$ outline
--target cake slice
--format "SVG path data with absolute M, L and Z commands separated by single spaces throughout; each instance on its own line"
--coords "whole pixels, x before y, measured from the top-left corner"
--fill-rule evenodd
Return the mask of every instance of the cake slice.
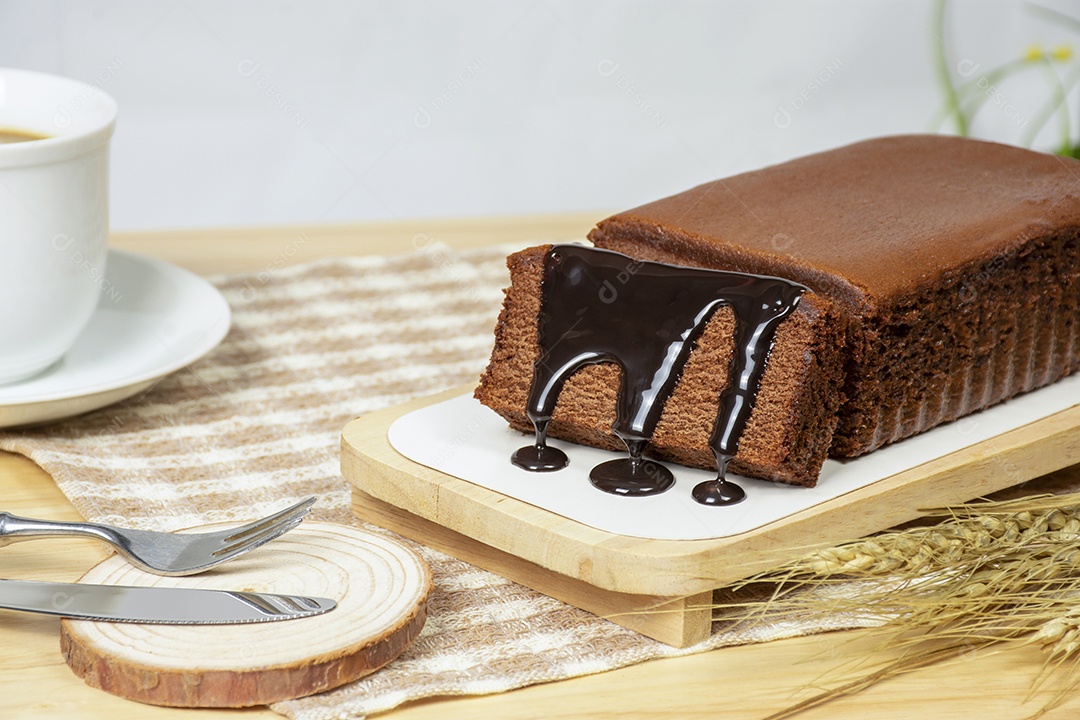
M 830 302 L 843 323 L 806 322 L 806 332 L 825 332 L 817 341 L 800 340 L 819 354 L 842 325 L 846 330 L 844 401 L 832 441 L 831 455 L 853 457 L 1056 381 L 1080 366 L 1080 162 L 999 144 L 945 136 L 903 136 L 871 140 L 710 183 L 600 221 L 588 237 L 596 245 L 640 259 L 779 276 L 804 284 Z M 812 413 L 803 406 L 820 404 L 815 413 L 829 414 L 832 400 L 804 375 L 803 384 L 770 389 L 770 397 L 786 397 L 779 407 L 803 418 Z M 805 435 L 796 432 L 783 442 L 805 442 Z M 774 459 L 779 432 L 768 444 Z M 575 429 L 582 425 L 575 405 Z
M 827 299 L 808 291 L 777 327 L 756 398 L 729 469 L 735 473 L 799 485 L 814 486 L 831 444 L 843 377 L 844 322 Z M 718 307 L 697 339 L 646 446 L 645 455 L 705 469 L 716 469 L 716 459 L 709 442 L 718 410 L 718 399 L 728 383 L 735 346 L 735 315 L 729 306 Z M 539 324 L 543 295 L 544 262 L 553 247 L 541 245 L 508 257 L 511 280 L 495 331 L 495 348 L 474 396 L 522 432 L 534 431 L 527 411 L 535 364 L 540 355 Z M 613 431 L 621 376 L 618 364 L 602 362 L 577 369 L 561 389 L 546 436 L 621 452 L 626 448 Z

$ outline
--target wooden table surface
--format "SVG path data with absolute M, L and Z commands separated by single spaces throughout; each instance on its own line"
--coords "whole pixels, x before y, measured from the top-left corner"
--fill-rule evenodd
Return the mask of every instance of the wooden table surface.
M 863 632 L 842 632 L 650 662 L 609 672 L 487 697 L 443 699 L 414 703 L 381 716 L 391 720 L 451 720 L 455 718 L 709 718 L 758 719 L 788 706 L 869 653 L 873 641 Z M 327 256 L 413 252 L 435 239 L 459 248 L 522 240 L 564 240 L 580 238 L 604 212 L 588 214 L 472 220 L 432 220 L 340 226 L 223 229 L 113 234 L 112 246 L 162 258 L 202 274 L 260 270 Z M 1030 649 L 970 654 L 953 663 L 923 669 L 798 716 L 810 719 L 909 718 L 923 711 L 938 719 L 983 717 L 1024 718 L 1035 712 L 1052 695 L 1054 685 L 1026 698 L 1043 657 L 1039 650 Z M 123 720 L 139 718 L 181 720 L 280 717 L 264 708 L 240 711 L 169 710 L 137 704 L 85 686 L 65 665 L 58 649 L 58 619 L 0 610 L 0 718 Z M 0 550 L 0 578 L 73 581 L 106 554 L 91 540 L 43 540 L 16 544 Z M 47 475 L 26 458 L 0 453 L 0 488 L 4 511 L 53 519 L 80 519 Z M 1079 698 L 1043 717 L 1076 717 L 1080 711 Z

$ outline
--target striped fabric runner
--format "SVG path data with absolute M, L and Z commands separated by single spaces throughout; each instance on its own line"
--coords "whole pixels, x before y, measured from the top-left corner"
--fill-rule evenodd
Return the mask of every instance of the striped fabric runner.
M 86 519 L 155 530 L 171 530 L 212 522 L 250 520 L 314 493 L 321 498 L 312 518 L 359 525 L 350 512 L 350 492 L 339 471 L 339 438 L 342 427 L 357 415 L 476 380 L 487 361 L 504 284 L 507 246 L 459 253 L 435 244 L 408 256 L 327 260 L 293 268 L 216 279 L 233 310 L 233 327 L 224 342 L 203 360 L 167 377 L 137 397 L 87 416 L 41 429 L 0 433 L 0 449 L 26 454 L 44 468 Z M 605 670 L 649 659 L 860 624 L 850 617 L 812 623 L 783 621 L 746 628 L 717 627 L 713 637 L 696 648 L 676 650 L 438 552 L 411 543 L 431 565 L 436 579 L 427 625 L 417 642 L 398 660 L 374 675 L 332 692 L 274 705 L 277 712 L 300 719 L 357 718 L 423 697 L 488 693 Z

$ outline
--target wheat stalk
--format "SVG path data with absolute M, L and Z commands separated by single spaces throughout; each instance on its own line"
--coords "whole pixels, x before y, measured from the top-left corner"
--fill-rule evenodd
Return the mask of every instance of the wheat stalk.
M 857 692 L 886 678 L 982 648 L 1033 644 L 1045 649 L 1046 659 L 1033 686 L 1033 691 L 1070 660 L 1080 657 L 1080 530 L 1080 493 L 997 502 L 979 502 L 932 512 L 929 517 L 939 522 L 895 530 L 828 548 L 819 548 L 777 569 L 755 575 L 730 589 L 737 599 L 717 605 L 722 619 L 739 622 L 759 622 L 778 618 L 823 618 L 841 614 L 876 621 L 883 636 L 881 647 L 900 651 L 900 657 L 773 716 L 786 717 L 842 695 Z M 1069 666 L 1061 689 L 1036 716 L 1061 703 L 1080 687 L 1080 677 Z M 750 586 L 770 588 L 762 600 L 738 599 L 738 594 Z

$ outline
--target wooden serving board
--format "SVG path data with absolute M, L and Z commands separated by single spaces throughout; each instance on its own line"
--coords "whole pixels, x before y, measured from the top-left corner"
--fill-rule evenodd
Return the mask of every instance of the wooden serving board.
M 90 685 L 138 702 L 177 707 L 241 707 L 267 704 L 328 690 L 370 674 L 395 658 L 411 644 L 424 625 L 432 575 L 423 559 L 397 540 L 349 526 L 307 521 L 287 535 L 207 572 L 187 577 L 162 577 L 138 570 L 116 555 L 93 567 L 81 581 L 102 584 L 199 588 L 310 595 L 333 598 L 339 605 L 325 614 L 284 621 L 221 625 L 179 625 L 118 623 L 64 620 L 61 624 L 61 649 L 70 668 Z
M 686 646 L 704 639 L 710 631 L 712 590 L 775 566 L 813 546 L 852 539 L 914 519 L 927 508 L 960 503 L 1080 462 L 1080 405 L 884 479 L 756 529 L 726 538 L 703 540 L 660 540 L 635 538 L 606 532 L 416 463 L 398 453 L 387 440 L 387 429 L 396 419 L 416 409 L 470 391 L 458 388 L 360 417 L 345 426 L 342 438 L 342 473 L 353 486 L 354 512 L 359 516 L 672 645 Z

